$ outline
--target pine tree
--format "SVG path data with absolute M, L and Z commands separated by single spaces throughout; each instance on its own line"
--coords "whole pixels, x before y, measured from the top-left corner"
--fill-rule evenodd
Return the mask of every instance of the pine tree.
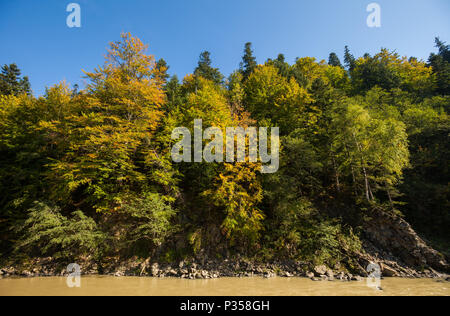
M 285 57 L 284 54 L 279 54 L 276 60 L 273 61 L 274 66 L 277 68 L 278 68 L 280 74 L 284 77 L 289 78 L 290 76 L 290 65 L 285 61 Z
M 160 79 L 163 84 L 166 84 L 168 80 L 170 77 L 171 76 L 167 73 L 169 68 L 170 68 L 165 60 L 161 58 L 161 59 L 158 60 L 155 66 L 156 69 L 158 70 L 159 78 L 156 79 Z
M 256 59 L 253 55 L 252 47 L 252 43 L 249 42 L 245 44 L 244 55 L 242 59 L 242 61 L 240 65 L 240 70 L 243 75 L 244 79 L 244 81 L 251 75 L 256 68 L 257 67 L 257 63 Z
M 345 50 L 344 59 L 345 64 L 349 71 L 352 72 L 356 65 L 356 61 L 354 56 L 351 54 L 349 49 L 348 46 L 345 46 Z
M 446 45 L 446 43 L 441 41 L 437 36 L 435 39 L 436 46 L 439 50 L 439 55 L 442 56 L 444 60 L 450 63 L 450 45 Z
M 329 56 L 329 60 L 328 64 L 331 66 L 343 67 L 338 56 L 337 57 L 336 53 L 332 52 Z
M 17 65 L 13 63 L 14 64 L 6 65 L 2 66 L 2 71 L 0 75 L 0 94 L 7 95 L 18 95 L 24 93 L 31 94 L 31 87 L 27 76 L 21 77 L 21 72 Z
M 206 51 L 205 51 L 200 54 L 198 65 L 194 72 L 195 76 L 199 77 L 203 77 L 205 79 L 210 80 L 217 84 L 222 84 L 223 82 L 224 77 L 223 76 L 220 72 L 218 68 L 213 68 L 212 65 L 211 56 L 210 52 Z
M 436 76 L 436 86 L 437 84 L 436 92 L 439 94 L 446 95 L 450 94 L 450 50 L 448 45 L 447 45 L 438 38 L 435 38 L 436 46 L 439 50 L 438 54 L 432 53 L 429 59 L 429 64 L 432 68 Z

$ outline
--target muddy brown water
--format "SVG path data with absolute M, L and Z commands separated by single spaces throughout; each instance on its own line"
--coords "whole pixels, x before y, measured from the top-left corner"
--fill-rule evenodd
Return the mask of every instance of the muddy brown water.
M 55 296 L 175 296 L 355 296 L 450 296 L 450 282 L 440 282 L 430 279 L 408 279 L 388 278 L 381 281 L 382 292 L 367 286 L 367 281 L 353 282 L 314 282 L 308 279 L 296 278 L 274 278 L 270 279 L 256 278 L 226 278 L 207 280 L 190 280 L 170 278 L 163 279 L 153 278 L 94 276 L 81 277 L 81 288 L 68 288 L 65 277 L 0 279 L 0 296 Z

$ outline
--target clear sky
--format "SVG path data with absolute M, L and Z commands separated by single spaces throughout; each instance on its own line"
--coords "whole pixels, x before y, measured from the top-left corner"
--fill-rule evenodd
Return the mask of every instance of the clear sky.
M 121 32 L 130 32 L 150 46 L 149 52 L 159 58 L 164 58 L 170 66 L 170 73 L 181 77 L 194 71 L 201 50 L 209 50 L 212 54 L 213 62 L 226 76 L 238 67 L 245 42 L 252 41 L 259 64 L 269 58 L 274 58 L 280 53 L 284 53 L 290 63 L 297 57 L 311 56 L 321 59 L 327 59 L 330 52 L 334 51 L 342 58 L 345 44 L 349 46 L 354 55 L 360 56 L 366 52 L 373 54 L 383 47 L 395 50 L 402 55 L 414 56 L 426 60 L 434 48 L 434 37 L 439 36 L 442 40 L 450 42 L 450 0 L 228 0 L 34 0 L 0 0 L 0 64 L 17 63 L 24 74 L 29 76 L 35 96 L 43 94 L 46 86 L 50 86 L 63 80 L 83 86 L 82 69 L 89 71 L 102 63 L 109 42 L 119 39 Z M 82 28 L 68 28 L 66 24 L 66 6 L 72 2 L 78 3 L 81 7 Z M 382 8 L 381 28 L 369 28 L 366 23 L 367 16 L 366 7 L 372 2 L 377 2 Z

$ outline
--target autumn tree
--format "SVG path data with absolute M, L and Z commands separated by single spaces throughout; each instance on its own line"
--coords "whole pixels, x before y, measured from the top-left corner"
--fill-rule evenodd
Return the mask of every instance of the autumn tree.
M 52 170 L 47 177 L 54 185 L 54 199 L 64 199 L 80 206 L 92 205 L 97 211 L 108 212 L 120 209 L 127 193 L 133 188 L 133 192 L 155 191 L 170 196 L 173 189 L 170 167 L 156 150 L 153 136 L 159 125 L 162 113 L 161 108 L 165 101 L 160 70 L 156 67 L 153 56 L 145 55 L 146 46 L 138 39 L 123 33 L 122 40 L 111 44 L 104 66 L 97 68 L 93 73 L 86 73 L 87 78 L 91 80 L 86 92 L 78 100 L 73 114 L 58 120 L 53 120 L 42 124 L 54 138 L 55 142 L 64 149 L 64 155 L 51 164 Z

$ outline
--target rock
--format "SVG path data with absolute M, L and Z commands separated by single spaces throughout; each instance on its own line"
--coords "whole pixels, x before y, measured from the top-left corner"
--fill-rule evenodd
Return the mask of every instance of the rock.
M 341 272 L 336 275 L 336 279 L 341 280 L 339 281 L 343 281 L 347 280 L 347 279 L 344 272 Z
M 329 278 L 333 278 L 334 280 L 334 272 L 330 269 L 328 269 L 326 273 L 326 274 Z
M 316 273 L 316 277 L 317 276 L 325 275 L 327 273 L 328 269 L 326 266 L 322 265 L 314 267 L 314 272 Z
M 359 276 L 354 276 L 350 279 L 353 281 L 363 281 L 363 278 Z
M 314 274 L 313 272 L 308 272 L 306 273 L 306 277 L 307 277 L 311 279 L 313 279 L 315 275 Z
M 152 276 L 156 277 L 157 276 L 158 276 L 159 271 L 159 267 L 158 263 L 154 263 L 151 267 L 151 270 Z
M 274 278 L 276 276 L 275 273 L 274 273 L 270 271 L 269 272 L 265 272 L 263 276 L 265 278 Z
M 179 268 L 182 269 L 184 266 L 184 261 L 181 261 L 179 264 Z
M 397 271 L 392 268 L 388 266 L 383 264 L 382 267 L 382 275 L 388 277 L 393 277 L 398 276 Z

